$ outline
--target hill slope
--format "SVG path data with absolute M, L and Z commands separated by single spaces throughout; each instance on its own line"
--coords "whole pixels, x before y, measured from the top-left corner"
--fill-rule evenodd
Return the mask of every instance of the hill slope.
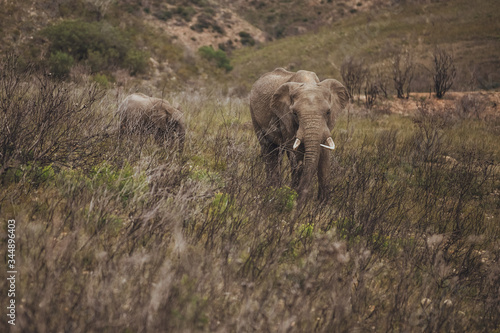
M 500 12 L 500 4 L 493 0 L 483 0 L 478 3 L 461 0 L 454 0 L 424 5 L 415 5 L 394 7 L 390 10 L 379 11 L 375 13 L 362 13 L 320 29 L 319 33 L 309 33 L 278 40 L 264 45 L 258 48 L 237 50 L 232 58 L 235 68 L 233 73 L 235 80 L 246 88 L 263 73 L 278 67 L 285 67 L 291 70 L 306 69 L 314 71 L 323 77 L 339 77 L 339 69 L 342 62 L 347 56 L 362 58 L 365 64 L 372 68 L 382 66 L 388 70 L 388 58 L 394 50 L 408 48 L 413 52 L 422 72 L 430 67 L 431 53 L 436 46 L 444 47 L 454 54 L 459 74 L 459 80 L 464 80 L 473 73 L 484 88 L 498 87 L 500 83 L 500 60 L 498 56 L 500 49 L 500 22 L 494 14 Z
M 89 68 L 92 75 L 105 74 L 111 82 L 129 82 L 129 74 L 157 85 L 179 90 L 187 87 L 199 87 L 217 80 L 244 94 L 261 74 L 278 67 L 285 67 L 291 70 L 306 69 L 317 72 L 320 77 L 339 77 L 339 67 L 347 56 L 360 58 L 368 68 L 390 72 L 390 57 L 393 52 L 404 48 L 410 50 L 419 66 L 414 83 L 414 90 L 428 91 L 432 49 L 439 45 L 454 54 L 458 70 L 458 77 L 454 89 L 471 89 L 473 80 L 477 88 L 490 89 L 500 86 L 499 34 L 500 24 L 495 14 L 500 11 L 500 4 L 493 0 L 483 0 L 474 3 L 463 0 L 432 2 L 414 0 L 398 3 L 391 1 L 323 1 L 301 0 L 274 1 L 176 0 L 143 2 L 132 0 L 106 1 L 81 0 L 47 4 L 38 0 L 5 3 L 0 9 L 1 50 L 13 49 L 31 59 L 42 60 L 42 66 L 70 67 L 77 63 Z M 106 54 L 114 45 L 98 50 L 91 49 L 80 55 L 71 54 L 71 48 L 53 50 L 52 42 L 43 32 L 46 27 L 70 20 L 89 23 L 89 27 L 101 31 L 103 39 L 110 29 L 118 36 L 126 47 L 135 51 L 118 56 Z M 197 50 L 206 45 L 212 45 L 215 51 L 204 58 Z M 116 70 L 126 69 L 126 76 Z
M 308 31 L 315 31 L 322 26 L 329 25 L 342 19 L 354 16 L 358 13 L 363 12 L 368 12 L 377 9 L 389 7 L 394 4 L 392 0 L 360 0 L 356 1 L 348 0 L 288 0 L 274 1 L 252 0 L 253 1 L 239 0 L 234 1 L 226 0 L 217 0 L 220 5 L 230 7 L 247 20 L 254 25 L 267 32 L 271 38 L 281 38 L 294 35 L 301 34 Z

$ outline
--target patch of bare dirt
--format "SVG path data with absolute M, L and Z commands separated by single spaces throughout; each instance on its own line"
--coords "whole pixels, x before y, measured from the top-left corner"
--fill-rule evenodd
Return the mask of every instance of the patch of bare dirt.
M 409 99 L 400 99 L 386 100 L 379 103 L 379 108 L 383 108 L 391 113 L 406 115 L 417 112 L 419 103 L 424 102 L 433 110 L 438 111 L 465 112 L 469 112 L 471 117 L 483 117 L 487 115 L 500 115 L 500 91 L 474 91 L 472 92 L 447 92 L 443 99 L 437 99 L 435 96 L 428 93 L 412 93 Z
M 184 46 L 192 51 L 196 51 L 202 46 L 211 46 L 215 49 L 222 45 L 229 49 L 242 47 L 246 43 L 251 43 L 252 38 L 255 43 L 261 43 L 265 41 L 267 37 L 266 33 L 255 27 L 243 19 L 237 14 L 230 9 L 223 8 L 217 10 L 215 14 L 210 16 L 203 12 L 194 15 L 189 23 L 179 18 L 175 18 L 167 21 L 162 21 L 157 19 L 152 16 L 147 22 L 157 28 L 161 29 L 176 39 Z M 241 37 L 240 33 L 249 34 L 246 39 Z

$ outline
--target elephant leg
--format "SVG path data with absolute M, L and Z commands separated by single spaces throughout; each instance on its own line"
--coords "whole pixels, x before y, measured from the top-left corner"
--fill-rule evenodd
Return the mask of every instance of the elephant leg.
M 165 147 L 168 137 L 167 138 L 168 133 L 165 131 L 161 129 L 157 129 L 155 134 L 154 135 L 155 143 L 159 146 Z
M 281 158 L 280 150 L 279 146 L 273 143 L 267 142 L 262 142 L 261 145 L 262 156 L 264 160 L 268 182 L 273 186 L 279 186 L 280 180 Z
M 118 133 L 118 141 L 120 145 L 121 145 L 123 138 L 124 140 L 125 134 L 125 126 L 124 124 L 120 124 L 119 126 Z
M 291 169 L 292 177 L 291 187 L 295 190 L 297 191 L 302 174 L 303 170 L 303 153 L 301 152 L 294 152 L 289 150 L 288 149 L 287 154 L 290 164 Z
M 330 181 L 330 168 L 329 151 L 325 149 L 322 149 L 320 156 L 318 167 L 318 199 L 321 201 L 327 199 L 328 192 L 328 188 Z
M 118 135 L 119 142 L 121 145 L 121 141 L 130 133 L 127 133 L 127 127 L 129 124 L 129 119 L 125 116 L 122 117 L 119 122 Z

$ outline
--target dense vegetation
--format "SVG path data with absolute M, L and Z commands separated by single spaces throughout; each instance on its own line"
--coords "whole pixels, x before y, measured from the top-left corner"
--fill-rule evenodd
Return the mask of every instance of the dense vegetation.
M 61 331 L 84 332 L 117 331 L 353 331 L 406 331 L 449 332 L 494 331 L 500 324 L 499 175 L 499 140 L 500 117 L 483 112 L 486 101 L 478 94 L 467 95 L 452 107 L 437 109 L 426 101 L 419 102 L 418 111 L 410 117 L 368 111 L 354 104 L 340 116 L 333 134 L 337 148 L 331 156 L 332 164 L 329 200 L 321 203 L 311 199 L 301 214 L 294 220 L 296 195 L 284 182 L 280 188 L 268 188 L 245 100 L 225 97 L 215 89 L 200 93 L 166 93 L 147 86 L 142 92 L 165 97 L 181 106 L 189 129 L 184 154 L 178 155 L 150 141 L 124 144 L 117 139 L 114 112 L 126 91 L 113 89 L 104 91 L 88 81 L 76 84 L 57 82 L 10 57 L 1 64 L 4 75 L 0 78 L 0 149 L 2 160 L 0 196 L 0 217 L 17 220 L 17 268 L 20 273 L 17 288 L 17 328 L 23 331 Z M 0 330 L 8 332 L 6 320 L 1 320 Z M 8 288 L 6 278 L 0 281 L 1 290 Z M 2 235 L 2 255 L 6 248 L 6 237 Z
M 113 67 L 124 67 L 129 69 L 131 74 L 134 75 L 145 71 L 147 66 L 148 54 L 136 48 L 129 39 L 125 37 L 121 31 L 112 26 L 96 22 L 91 23 L 87 22 L 69 20 L 58 23 L 48 27 L 42 31 L 42 35 L 46 36 L 50 42 L 50 60 L 52 72 L 57 76 L 68 76 L 72 66 L 65 66 L 61 63 L 66 63 L 70 64 L 67 59 L 74 59 L 87 62 L 92 72 L 98 72 L 111 69 Z

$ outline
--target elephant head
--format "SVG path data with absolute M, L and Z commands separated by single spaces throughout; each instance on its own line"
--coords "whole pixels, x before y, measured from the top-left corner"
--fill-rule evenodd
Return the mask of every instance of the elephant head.
M 279 127 L 283 141 L 288 149 L 295 151 L 298 156 L 297 160 L 302 161 L 302 168 L 296 181 L 298 186 L 299 197 L 305 198 L 310 190 L 312 178 L 317 170 L 319 179 L 319 197 L 323 198 L 325 194 L 325 185 L 329 170 L 328 157 L 327 152 L 335 148 L 331 133 L 335 120 L 336 115 L 345 108 L 349 100 L 347 89 L 338 81 L 333 79 L 328 79 L 321 82 L 288 82 L 281 85 L 275 92 L 271 100 L 271 107 L 279 120 Z
M 135 93 L 127 97 L 120 105 L 118 109 L 118 113 L 120 118 L 120 129 L 119 134 L 121 138 L 124 135 L 138 135 L 141 141 L 151 135 L 153 135 L 157 144 L 162 145 L 166 143 L 170 144 L 177 144 L 179 152 L 182 152 L 185 138 L 185 129 L 183 113 L 179 110 L 171 105 L 168 101 L 158 98 L 154 98 L 140 93 Z
M 158 131 L 155 137 L 158 143 L 164 142 L 170 139 L 175 141 L 178 140 L 178 147 L 180 152 L 182 152 L 184 144 L 185 138 L 185 131 L 184 118 L 183 114 L 179 109 L 172 106 L 167 102 L 163 100 L 158 100 L 156 105 L 154 107 L 162 118 L 158 125 Z

